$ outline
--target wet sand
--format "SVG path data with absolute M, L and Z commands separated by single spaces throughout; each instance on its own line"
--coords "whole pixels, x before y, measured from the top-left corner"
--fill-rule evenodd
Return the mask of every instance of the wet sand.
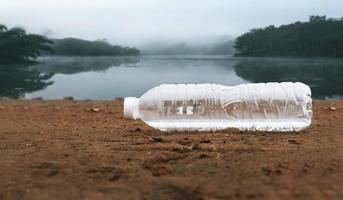
M 146 126 L 142 121 L 122 119 L 122 101 L 84 101 L 62 100 L 51 101 L 39 100 L 0 100 L 0 199 L 343 199 L 343 101 L 315 101 L 312 127 L 298 133 L 241 132 L 237 130 L 227 130 L 213 133 L 207 132 L 195 132 L 163 133 Z

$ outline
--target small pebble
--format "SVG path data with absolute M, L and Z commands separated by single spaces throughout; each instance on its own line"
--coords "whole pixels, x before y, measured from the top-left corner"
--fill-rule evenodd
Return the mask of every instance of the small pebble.
M 74 100 L 74 98 L 72 97 L 65 97 L 62 99 L 67 100 Z
M 158 137 L 152 137 L 153 141 L 158 142 L 162 142 L 163 141 L 162 138 Z
M 267 148 L 263 147 L 262 146 L 261 151 L 267 151 Z
M 198 158 L 201 159 L 207 158 L 209 156 L 206 154 L 200 154 Z
M 101 110 L 98 108 L 92 108 L 91 111 L 95 112 L 99 112 Z
M 288 143 L 293 144 L 300 144 L 300 142 L 294 139 L 290 139 L 289 138 Z
M 334 111 L 338 109 L 335 107 L 329 107 L 330 110 L 333 111 Z
M 216 146 L 212 144 L 211 147 L 212 151 L 217 151 L 217 150 Z

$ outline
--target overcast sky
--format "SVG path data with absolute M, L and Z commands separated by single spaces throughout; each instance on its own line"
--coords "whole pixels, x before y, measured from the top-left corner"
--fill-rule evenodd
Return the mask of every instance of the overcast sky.
M 111 43 L 142 46 L 153 41 L 194 41 L 205 42 L 214 38 L 224 36 L 230 36 L 234 37 L 256 27 L 262 27 L 273 24 L 278 25 L 298 21 L 305 21 L 311 15 L 317 14 L 332 17 L 341 17 L 343 13 L 343 0 L 54 0 L 0 0 L 0 22 L 10 27 L 19 25 L 34 33 L 50 33 L 51 37 L 61 38 L 66 37 L 75 37 L 93 40 L 106 37 Z

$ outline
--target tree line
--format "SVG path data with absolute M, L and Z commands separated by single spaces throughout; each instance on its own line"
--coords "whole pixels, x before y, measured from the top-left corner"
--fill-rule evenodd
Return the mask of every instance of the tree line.
M 28 34 L 23 28 L 17 27 L 9 29 L 4 25 L 0 24 L 0 64 L 15 64 L 30 63 L 34 62 L 34 59 L 41 55 L 53 54 L 67 56 L 122 56 L 139 55 L 140 51 L 136 48 L 124 47 L 117 45 L 112 45 L 105 40 L 90 41 L 72 38 L 60 39 L 50 39 L 44 36 L 36 34 Z
M 52 53 L 53 51 L 50 45 L 52 42 L 45 37 L 40 35 L 32 34 L 27 34 L 25 30 L 21 28 L 17 27 L 15 28 L 9 29 L 4 25 L 0 24 L 0 64 L 6 64 L 11 63 L 9 64 L 25 63 L 30 62 L 35 58 L 40 55 L 41 51 L 44 51 Z
M 285 56 L 308 57 L 343 57 L 343 18 L 337 19 L 330 18 L 328 19 L 324 16 L 311 16 L 308 22 L 298 22 L 287 25 L 283 25 L 279 27 L 269 26 L 264 28 L 254 29 L 242 35 L 236 39 L 234 47 L 235 47 L 237 56 Z
M 139 55 L 140 51 L 136 48 L 127 47 L 123 47 L 118 45 L 112 45 L 105 40 L 89 41 L 80 39 L 72 38 L 66 38 L 64 39 L 52 39 L 53 43 L 51 46 L 54 51 L 56 55 L 69 56 L 124 56 Z

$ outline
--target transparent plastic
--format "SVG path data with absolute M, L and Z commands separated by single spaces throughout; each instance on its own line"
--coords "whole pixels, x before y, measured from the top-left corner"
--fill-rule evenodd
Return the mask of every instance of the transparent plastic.
M 151 126 L 162 131 L 211 131 L 222 130 L 228 128 L 237 128 L 241 130 L 258 131 L 300 131 L 311 125 L 312 111 L 311 89 L 306 85 L 299 82 L 294 83 L 288 82 L 282 83 L 267 83 L 245 84 L 234 86 L 228 86 L 212 84 L 174 84 L 157 86 L 148 91 L 140 98 L 129 97 L 124 100 L 124 115 L 126 118 L 141 119 L 146 123 Z

